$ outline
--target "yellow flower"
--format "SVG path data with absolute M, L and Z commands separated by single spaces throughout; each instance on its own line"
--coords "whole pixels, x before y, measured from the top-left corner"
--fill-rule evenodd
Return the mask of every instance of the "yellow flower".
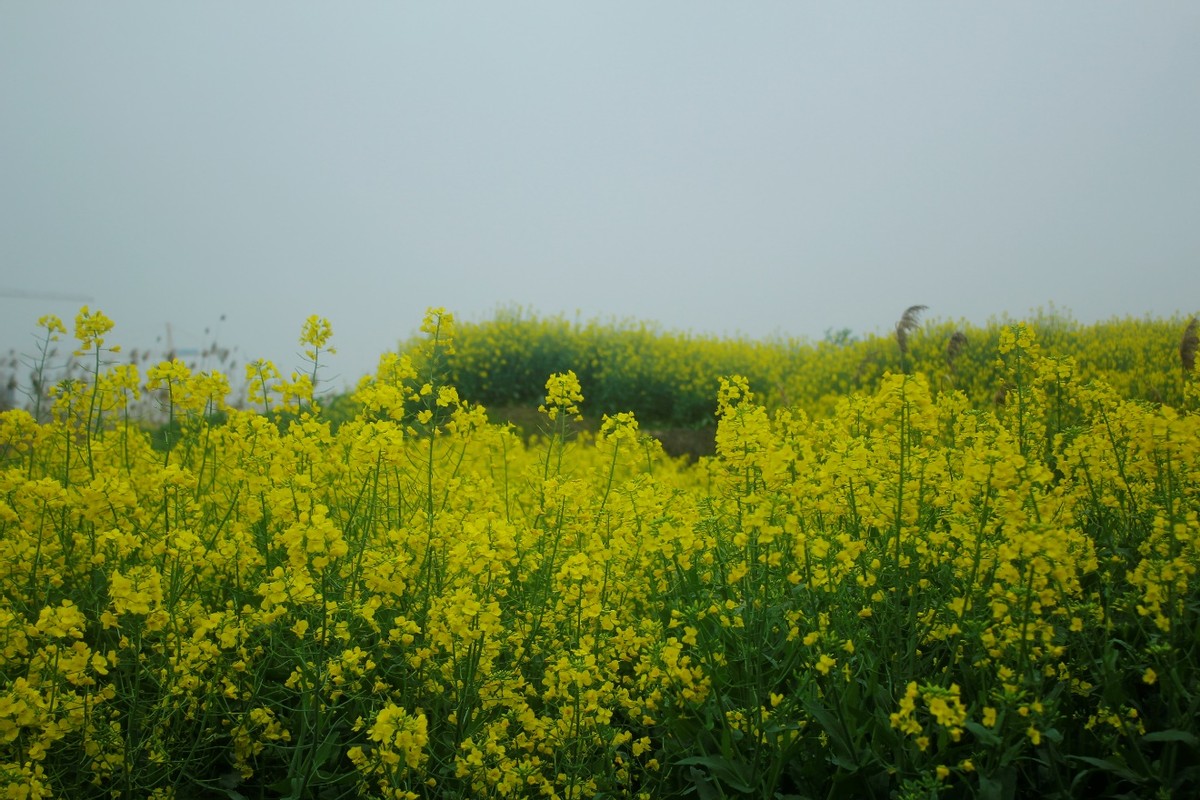
M 104 337 L 114 326 L 114 322 L 100 311 L 91 312 L 86 304 L 80 310 L 75 319 L 75 338 L 81 343 L 75 354 L 79 355 L 94 349 L 99 350 L 104 345 Z
M 245 379 L 247 384 L 248 398 L 252 403 L 268 404 L 270 392 L 277 390 L 281 375 L 275 365 L 269 360 L 258 359 L 247 364 L 245 368 Z
M 58 334 L 66 334 L 67 331 L 63 322 L 57 315 L 42 315 L 37 321 L 37 326 L 46 330 L 51 341 L 58 341 Z
M 87 620 L 84 614 L 72 600 L 66 599 L 57 607 L 44 607 L 40 613 L 36 627 L 39 633 L 54 638 L 70 638 L 79 639 L 83 638 Z
M 409 769 L 417 768 L 423 759 L 423 751 L 428 742 L 427 720 L 423 712 L 412 716 L 406 709 L 390 704 L 378 712 L 375 722 L 369 730 L 369 738 L 380 745 L 379 752 L 384 764 L 393 761 L 393 755 L 398 756 L 397 763 L 402 760 Z
M 109 588 L 110 600 L 113 608 L 118 615 L 129 613 L 134 614 L 147 615 L 162 599 L 161 577 L 153 567 L 140 567 L 130 570 L 127 576 L 116 570 L 110 575 Z
M 933 686 L 924 687 L 923 693 L 928 709 L 938 724 L 949 731 L 954 741 L 958 741 L 962 732 L 962 726 L 965 722 L 967 717 L 967 710 L 959 698 L 960 689 L 956 684 L 952 684 L 948 690 Z
M 569 370 L 565 373 L 555 373 L 548 378 L 545 385 L 547 392 L 544 405 L 539 406 L 539 410 L 547 415 L 551 421 L 555 421 L 560 413 L 578 420 L 583 419 L 580 415 L 579 404 L 583 402 L 583 397 L 580 384 L 574 370 Z
M 326 346 L 333 333 L 331 324 L 328 319 L 311 314 L 304 322 L 300 339 L 300 343 L 309 347 L 304 351 L 309 360 L 316 360 L 319 350 L 323 349 L 330 353 L 336 353 L 334 349 Z

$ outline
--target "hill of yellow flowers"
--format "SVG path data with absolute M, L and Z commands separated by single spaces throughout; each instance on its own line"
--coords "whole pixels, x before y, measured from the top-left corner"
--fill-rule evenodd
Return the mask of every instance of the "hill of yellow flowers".
M 781 338 L 762 340 L 697 335 L 666 330 L 637 320 L 572 321 L 562 317 L 541 317 L 519 309 L 502 311 L 484 322 L 456 324 L 453 352 L 444 354 L 445 378 L 464 396 L 489 408 L 538 405 L 545 377 L 572 369 L 588 392 L 584 410 L 592 417 L 631 411 L 644 423 L 662 427 L 693 427 L 714 425 L 719 379 L 735 374 L 746 376 L 768 408 L 789 407 L 813 416 L 828 416 L 845 395 L 876 392 L 886 372 L 921 372 L 928 377 L 933 393 L 960 390 L 975 407 L 994 407 L 1007 388 L 996 358 L 1000 335 L 1014 321 L 995 321 L 983 326 L 945 320 L 917 326 L 923 306 L 915 306 L 885 335 L 854 336 L 847 331 L 827 334 L 822 342 Z M 1187 321 L 1177 318 L 1127 318 L 1084 324 L 1052 309 L 1023 320 L 1049 354 L 1074 360 L 1074 376 L 1081 381 L 1103 380 L 1127 398 L 1177 405 L 1182 401 L 1186 369 L 1181 368 L 1180 348 Z M 420 364 L 425 342 L 419 337 L 400 348 Z

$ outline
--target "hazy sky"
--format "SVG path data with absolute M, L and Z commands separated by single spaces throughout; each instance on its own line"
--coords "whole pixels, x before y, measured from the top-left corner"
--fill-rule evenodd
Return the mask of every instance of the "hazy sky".
M 0 352 L 31 349 L 38 315 L 74 316 L 79 301 L 15 296 L 54 293 L 85 297 L 118 322 L 110 341 L 144 347 L 171 330 L 176 347 L 200 347 L 213 337 L 243 358 L 264 357 L 294 369 L 300 325 L 310 313 L 330 318 L 339 349 L 330 374 L 349 384 L 416 328 L 426 307 L 439 304 L 472 321 L 514 304 L 544 315 L 643 319 L 699 333 L 820 337 L 829 327 L 886 332 L 909 304 L 928 304 L 928 317 L 976 322 L 1053 303 L 1081 320 L 1200 311 L 1200 3 L 714 2 L 61 3 L 4 1 L 0 6 Z

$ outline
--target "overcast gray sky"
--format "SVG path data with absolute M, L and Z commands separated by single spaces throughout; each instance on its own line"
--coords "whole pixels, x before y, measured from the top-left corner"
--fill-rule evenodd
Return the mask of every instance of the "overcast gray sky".
M 1200 311 L 1200 3 L 514 2 L 484 3 L 25 3 L 0 3 L 0 352 L 31 349 L 35 320 L 45 312 L 71 319 L 79 302 L 13 295 L 61 292 L 85 298 L 118 321 L 111 341 L 144 347 L 171 330 L 176 347 L 200 347 L 213 336 L 244 358 L 271 357 L 286 371 L 298 366 L 296 336 L 309 313 L 330 318 L 340 352 L 329 365 L 348 384 L 418 327 L 424 308 L 439 304 L 472 321 L 514 304 L 544 315 L 643 319 L 698 333 L 819 337 L 829 328 L 885 332 L 910 304 L 928 304 L 928 317 L 976 322 L 1053 303 L 1081 320 Z

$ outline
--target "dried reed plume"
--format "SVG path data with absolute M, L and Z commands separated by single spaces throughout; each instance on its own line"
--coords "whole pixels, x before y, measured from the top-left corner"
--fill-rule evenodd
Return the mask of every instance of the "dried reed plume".
M 920 313 L 926 310 L 928 306 L 922 305 L 913 305 L 908 308 L 897 323 L 895 327 L 896 337 L 901 354 L 906 354 L 909 334 L 916 329 L 919 323 L 919 317 Z
M 1184 331 L 1180 344 L 1180 357 L 1182 366 L 1185 373 L 1190 375 L 1194 371 L 1197 351 L 1200 346 L 1200 318 L 1192 317 Z
M 956 330 L 947 343 L 946 352 L 946 359 L 948 364 L 953 367 L 957 358 L 966 347 L 968 343 L 966 335 L 960 330 Z

